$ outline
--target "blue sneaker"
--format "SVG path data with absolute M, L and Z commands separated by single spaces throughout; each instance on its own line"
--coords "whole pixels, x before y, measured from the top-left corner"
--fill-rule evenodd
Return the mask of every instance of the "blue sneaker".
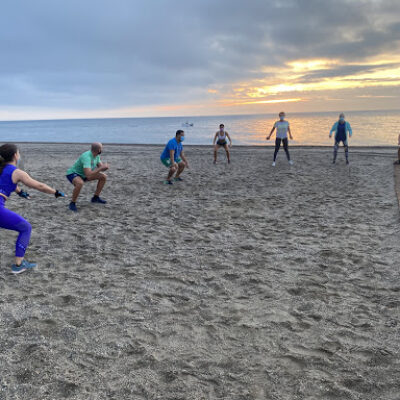
M 170 180 L 166 180 L 165 179 L 164 184 L 171 185 L 174 183 Z
M 23 260 L 21 264 L 18 266 L 14 264 L 13 266 L 12 264 L 12 273 L 15 274 L 19 274 L 29 269 L 35 268 L 37 264 L 33 263 L 29 263 L 28 261 L 24 260 Z
M 78 212 L 78 210 L 76 206 L 76 203 L 72 202 L 70 202 L 69 206 L 69 210 L 73 211 L 74 212 Z
M 105 204 L 108 202 L 102 199 L 98 196 L 95 195 L 91 200 L 92 203 L 96 203 Z
M 174 181 L 179 182 L 184 180 L 180 177 L 176 177 L 175 176 Z

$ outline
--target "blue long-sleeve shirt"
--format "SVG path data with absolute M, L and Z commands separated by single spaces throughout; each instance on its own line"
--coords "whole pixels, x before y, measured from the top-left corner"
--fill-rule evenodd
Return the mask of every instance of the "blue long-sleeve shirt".
M 348 138 L 348 134 L 351 138 L 352 134 L 352 129 L 349 122 L 345 121 L 345 125 L 346 139 Z M 333 132 L 335 132 L 335 139 L 338 131 L 338 129 L 339 121 L 336 121 L 333 125 L 330 132 L 330 136 L 332 133 Z

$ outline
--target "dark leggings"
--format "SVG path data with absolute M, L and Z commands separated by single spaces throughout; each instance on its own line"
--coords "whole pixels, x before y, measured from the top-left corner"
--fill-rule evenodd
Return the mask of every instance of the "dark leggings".
M 282 142 L 283 142 L 283 146 L 288 160 L 290 160 L 290 156 L 288 148 L 288 139 L 286 138 L 282 139 L 278 138 L 276 138 L 275 144 L 274 161 L 275 161 Z
M 344 147 L 345 151 L 345 157 L 348 162 L 348 147 L 347 140 L 337 140 L 336 138 L 334 148 L 334 161 L 336 161 L 337 155 L 339 148 L 340 142 L 343 142 Z

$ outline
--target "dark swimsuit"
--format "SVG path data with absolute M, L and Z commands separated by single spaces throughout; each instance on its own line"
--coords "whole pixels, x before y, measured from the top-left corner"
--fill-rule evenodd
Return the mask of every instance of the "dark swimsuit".
M 345 145 L 347 144 L 346 129 L 346 123 L 340 124 L 342 123 L 338 123 L 337 134 L 336 132 L 335 139 L 336 143 L 344 142 L 342 143 Z

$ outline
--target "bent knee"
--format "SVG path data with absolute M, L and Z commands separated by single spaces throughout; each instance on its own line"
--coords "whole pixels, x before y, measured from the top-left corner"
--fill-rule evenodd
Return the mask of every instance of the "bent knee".
M 77 180 L 73 182 L 74 186 L 78 188 L 82 188 L 84 184 L 85 183 L 81 180 Z
M 31 233 L 32 229 L 32 227 L 30 223 L 28 222 L 26 222 L 26 232 L 27 232 Z
M 32 228 L 31 224 L 27 221 L 24 220 L 18 224 L 18 231 L 22 233 L 22 232 L 30 234 L 32 230 Z

